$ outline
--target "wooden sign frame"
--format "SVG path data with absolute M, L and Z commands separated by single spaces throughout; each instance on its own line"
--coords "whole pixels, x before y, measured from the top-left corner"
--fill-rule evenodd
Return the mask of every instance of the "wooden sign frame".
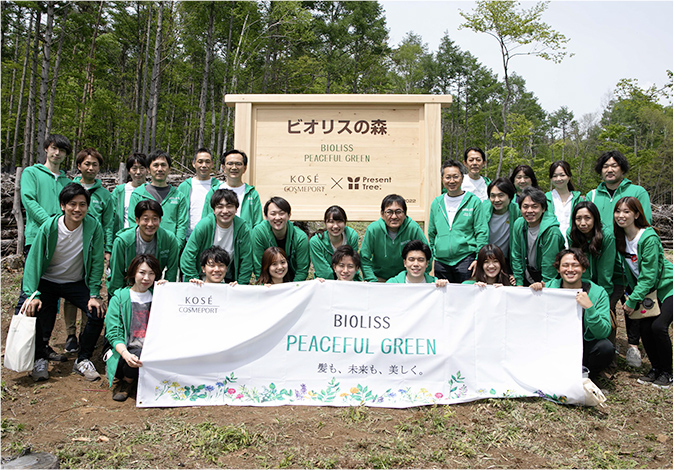
M 257 187 L 263 205 L 270 196 L 280 196 L 290 200 L 293 220 L 322 220 L 325 209 L 335 203 L 346 210 L 350 221 L 371 221 L 380 218 L 380 202 L 386 194 L 396 193 L 406 198 L 409 216 L 427 226 L 431 201 L 441 193 L 440 177 L 442 132 L 441 127 L 441 108 L 450 106 L 453 97 L 446 95 L 406 95 L 314 94 L 302 95 L 238 94 L 225 96 L 226 105 L 235 108 L 234 147 L 247 153 L 249 162 L 244 181 Z M 381 178 L 343 176 L 369 173 L 367 168 L 377 168 L 369 174 L 390 176 Z M 321 155 L 308 153 L 319 149 L 329 152 Z M 301 194 L 297 191 L 317 191 L 313 194 Z M 360 193 L 346 191 L 355 187 Z M 347 144 L 334 143 L 336 139 Z M 301 175 L 293 177 L 292 171 Z

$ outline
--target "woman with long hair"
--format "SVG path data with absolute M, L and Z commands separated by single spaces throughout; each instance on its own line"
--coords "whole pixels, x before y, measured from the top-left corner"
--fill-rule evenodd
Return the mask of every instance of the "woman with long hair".
M 465 284 L 476 284 L 482 288 L 488 285 L 503 286 L 511 286 L 515 285 L 514 278 L 506 273 L 506 261 L 502 251 L 497 245 L 489 244 L 482 247 L 478 253 L 475 276 L 471 279 L 463 282 Z
M 261 273 L 255 284 L 269 286 L 273 284 L 279 284 L 293 280 L 289 277 L 288 261 L 285 252 L 282 248 L 274 246 L 268 248 L 263 252 L 261 264 Z
M 314 270 L 314 274 L 316 278 L 322 278 L 332 280 L 336 279 L 331 264 L 333 254 L 338 247 L 345 245 L 351 246 L 356 253 L 358 250 L 358 233 L 352 228 L 347 226 L 347 215 L 343 208 L 334 204 L 326 210 L 324 216 L 325 229 L 317 231 L 310 239 L 310 255 Z
M 573 210 L 581 199 L 581 195 L 580 191 L 575 191 L 571 179 L 572 175 L 569 163 L 565 161 L 555 161 L 550 165 L 549 174 L 552 190 L 546 193 L 546 197 L 548 201 L 548 206 L 551 214 L 555 215 L 560 225 L 560 230 L 566 241 L 566 235 L 571 223 L 571 217 Z M 566 245 L 568 249 L 568 242 Z
M 649 301 L 648 295 L 655 292 L 660 309 L 659 315 L 646 317 L 638 319 L 642 341 L 652 368 L 648 373 L 638 379 L 639 384 L 652 383 L 655 387 L 668 388 L 672 385 L 672 345 L 668 330 L 672 322 L 673 305 L 672 300 L 672 278 L 673 274 L 672 263 L 665 258 L 664 251 L 659 236 L 646 219 L 643 208 L 639 200 L 634 197 L 623 197 L 617 203 L 614 210 L 614 231 L 617 249 L 622 256 L 622 262 L 627 281 L 627 300 L 622 307 L 627 315 L 633 316 L 646 313 Z

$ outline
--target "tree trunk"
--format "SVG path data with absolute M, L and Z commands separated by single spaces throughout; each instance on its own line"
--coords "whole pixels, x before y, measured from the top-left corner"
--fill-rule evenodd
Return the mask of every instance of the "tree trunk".
M 226 48 L 227 54 L 226 60 L 224 61 L 225 68 L 223 76 L 223 80 L 221 97 L 220 110 L 218 129 L 217 155 L 221 155 L 224 153 L 223 128 L 223 124 L 226 104 L 225 103 L 225 98 L 227 91 L 228 72 L 229 68 L 230 60 L 231 43 L 234 14 L 233 16 L 234 3 L 230 2 L 230 18 L 229 29 Z
M 26 43 L 26 53 L 24 57 L 24 60 L 21 79 L 15 124 L 14 136 L 12 150 L 12 163 L 16 164 L 16 155 L 17 149 L 22 105 L 25 83 L 26 74 L 28 66 L 28 60 L 30 52 L 30 45 L 33 26 L 33 17 L 31 13 L 30 18 L 30 25 L 28 31 L 27 30 L 28 35 Z M 25 140 L 24 142 L 24 148 L 25 146 Z
M 215 2 L 211 2 L 209 13 L 209 20 L 207 37 L 207 41 L 205 47 L 205 57 L 199 105 L 200 110 L 200 114 L 198 134 L 198 140 L 197 147 L 202 148 L 204 145 L 205 135 L 205 123 L 209 77 L 210 62 L 213 44 L 214 3 Z
M 148 150 L 147 139 L 144 139 L 144 118 L 147 115 L 146 108 L 147 72 L 149 67 L 149 54 L 151 31 L 152 7 L 151 3 L 147 6 L 148 16 L 146 35 L 145 51 L 143 67 L 142 85 L 140 93 L 141 93 L 141 103 L 139 112 L 138 141 L 138 148 L 142 147 L 142 153 L 147 154 Z
M 35 161 L 34 150 L 34 130 L 33 126 L 34 120 L 34 101 L 36 81 L 35 79 L 36 75 L 39 38 L 41 15 L 39 9 L 36 14 L 35 35 L 33 46 L 33 55 L 31 65 L 29 91 L 28 101 L 26 111 L 26 118 L 24 130 L 24 148 L 22 166 L 25 167 L 32 165 Z
M 49 71 L 51 63 L 52 35 L 53 31 L 54 9 L 54 2 L 50 0 L 47 4 L 47 23 L 44 38 L 41 78 L 39 100 L 39 107 L 37 123 L 37 133 L 36 140 L 38 149 L 42 149 L 46 136 L 46 126 L 49 76 Z
M 94 80 L 93 71 L 93 64 L 96 52 L 96 40 L 100 24 L 104 3 L 102 0 L 99 5 L 96 23 L 93 32 L 90 50 L 85 69 L 85 81 L 83 89 L 78 129 L 76 135 L 76 143 L 75 148 L 80 148 L 82 145 L 87 107 L 88 98 L 91 98 L 93 94 L 93 84 Z M 74 158 L 71 163 L 71 171 L 75 171 L 76 162 Z
M 157 117 L 161 59 L 161 46 L 164 2 L 160 0 L 159 5 L 154 52 L 154 57 L 148 106 L 148 117 L 146 125 L 146 131 L 144 147 L 151 151 L 155 151 L 156 139 Z
M 21 6 L 18 6 L 16 21 L 16 29 L 15 46 L 13 58 L 13 63 L 16 64 L 18 60 L 18 56 L 19 44 L 21 37 L 22 13 L 21 15 L 22 10 Z M 8 118 L 11 114 L 13 107 L 15 91 L 16 68 L 13 68 L 12 72 L 9 102 L 8 113 L 9 111 Z M 6 137 L 5 141 L 7 145 L 9 145 L 10 139 L 10 126 L 7 126 Z M 11 164 L 12 168 L 16 163 L 12 159 Z M 20 114 L 20 109 L 17 109 L 17 113 Z
M 20 196 L 20 180 L 23 167 L 18 167 L 16 170 L 14 194 L 13 206 L 12 213 L 16 221 L 17 231 L 17 249 L 16 254 L 20 256 L 23 252 L 24 244 L 24 223 L 22 210 Z
M 64 41 L 66 34 L 66 26 L 71 4 L 69 2 L 65 8 L 64 17 L 59 21 L 62 25 L 58 44 L 57 53 L 54 66 L 50 99 L 47 111 L 47 118 L 45 135 L 49 135 L 51 132 L 55 97 L 57 86 Z

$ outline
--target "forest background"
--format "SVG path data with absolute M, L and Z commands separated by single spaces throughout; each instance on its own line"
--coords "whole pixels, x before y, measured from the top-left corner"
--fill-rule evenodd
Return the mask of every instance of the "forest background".
M 195 149 L 206 145 L 218 155 L 233 145 L 233 109 L 225 106 L 224 95 L 238 93 L 421 93 L 453 95 L 453 106 L 443 111 L 443 158 L 460 158 L 466 146 L 478 146 L 488 151 L 487 177 L 507 176 L 515 165 L 523 162 L 533 166 L 542 188 L 548 189 L 548 165 L 555 160 L 568 160 L 574 170 L 573 183 L 583 194 L 596 186 L 600 179 L 592 169 L 599 153 L 616 148 L 626 155 L 632 167 L 628 177 L 648 190 L 654 203 L 672 204 L 672 72 L 667 69 L 668 84 L 643 88 L 630 76 L 619 81 L 600 113 L 575 116 L 565 105 L 551 112 L 544 110 L 512 63 L 507 86 L 498 73 L 482 65 L 470 51 L 461 50 L 448 30 L 436 51 L 429 51 L 421 36 L 410 31 L 396 47 L 389 47 L 385 13 L 380 3 L 316 1 L 158 2 L 103 1 L 93 2 L 1 2 L 2 79 L 0 145 L 3 172 L 44 160 L 43 145 L 45 135 L 51 132 L 69 136 L 75 150 L 95 146 L 105 158 L 104 170 L 116 170 L 131 152 L 164 149 L 186 168 Z M 67 169 L 74 170 L 74 158 L 69 158 Z M 477 2 L 486 6 L 496 2 Z

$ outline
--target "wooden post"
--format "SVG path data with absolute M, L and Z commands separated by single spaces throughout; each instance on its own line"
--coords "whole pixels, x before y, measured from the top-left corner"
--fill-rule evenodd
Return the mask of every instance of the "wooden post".
M 20 194 L 21 189 L 20 182 L 23 167 L 17 167 L 16 171 L 13 207 L 12 212 L 15 218 L 17 227 L 17 242 L 16 255 L 23 255 L 24 241 L 25 241 L 24 234 L 24 222 L 21 203 Z
M 125 162 L 120 162 L 119 166 L 118 175 L 118 179 L 117 184 L 126 184 L 128 175 Z

